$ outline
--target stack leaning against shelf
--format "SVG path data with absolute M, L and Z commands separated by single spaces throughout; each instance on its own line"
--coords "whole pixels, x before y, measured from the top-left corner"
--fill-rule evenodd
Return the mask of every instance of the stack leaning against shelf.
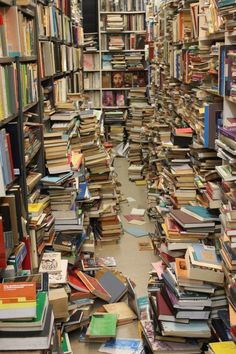
M 116 182 L 114 178 L 113 168 L 111 167 L 110 160 L 110 156 L 102 144 L 100 138 L 100 112 L 86 110 L 80 112 L 80 128 L 81 148 L 85 161 L 85 166 L 88 172 L 88 190 L 91 191 L 92 196 L 88 202 L 89 212 L 89 216 L 92 221 L 94 229 L 94 234 L 96 239 L 101 240 L 100 242 L 119 241 L 122 230 L 120 220 L 117 214 L 118 198 L 116 190 Z

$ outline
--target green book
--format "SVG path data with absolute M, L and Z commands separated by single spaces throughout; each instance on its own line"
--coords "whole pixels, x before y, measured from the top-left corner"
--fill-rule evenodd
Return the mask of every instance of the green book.
M 15 331 L 22 331 L 23 327 L 25 331 L 30 330 L 30 331 L 39 330 L 42 328 L 46 317 L 46 314 L 49 302 L 48 299 L 48 293 L 46 292 L 38 292 L 37 296 L 36 311 L 36 316 L 33 320 L 29 321 L 20 321 L 22 320 L 16 321 L 0 321 L 0 327 L 1 331 L 5 331 L 3 330 L 10 331 L 8 330 Z
M 68 334 L 64 332 L 62 338 L 61 347 L 63 354 L 67 354 L 72 353 L 72 348 L 71 350 L 70 342 Z
M 115 314 L 94 314 L 92 317 L 89 328 L 89 337 L 115 337 L 116 335 L 117 321 L 117 315 Z

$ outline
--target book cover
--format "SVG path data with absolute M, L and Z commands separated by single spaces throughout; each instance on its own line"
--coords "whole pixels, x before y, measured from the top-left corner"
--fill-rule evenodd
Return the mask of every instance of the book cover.
M 102 286 L 111 296 L 108 302 L 111 303 L 113 303 L 119 301 L 121 297 L 125 294 L 127 290 L 127 286 L 111 272 L 110 271 L 106 271 L 100 278 L 99 276 L 99 281 Z
M 120 107 L 125 106 L 125 95 L 122 93 L 120 92 L 116 94 L 116 105 Z
M 116 336 L 117 328 L 117 315 L 115 314 L 93 314 L 92 317 L 87 334 L 88 332 L 89 337 L 114 337 Z
M 39 270 L 40 274 L 42 272 L 49 272 L 47 273 L 53 272 L 57 272 L 61 271 L 61 253 L 59 252 L 45 252 L 43 255 L 40 265 Z
M 125 87 L 124 86 L 124 73 L 122 72 L 116 71 L 118 72 L 112 72 L 112 87 L 117 88 Z
M 102 285 L 98 280 L 91 276 L 80 271 L 77 271 L 76 269 L 75 273 L 86 286 L 92 294 L 106 301 L 108 301 L 111 299 L 111 295 L 110 294 Z
M 113 95 L 112 91 L 104 91 L 102 95 L 102 102 L 103 106 L 107 107 L 115 105 L 114 104 Z

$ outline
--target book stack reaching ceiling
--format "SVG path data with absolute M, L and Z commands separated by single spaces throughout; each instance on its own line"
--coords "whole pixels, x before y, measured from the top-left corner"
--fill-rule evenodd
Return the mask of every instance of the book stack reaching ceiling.
M 235 247 L 234 243 L 235 221 L 235 198 L 234 194 L 235 172 L 235 104 L 234 93 L 235 19 L 236 7 L 234 1 L 200 1 L 196 2 L 180 1 L 163 1 L 160 6 L 154 1 L 149 0 L 147 26 L 148 31 L 150 70 L 150 81 L 149 99 L 155 106 L 155 113 L 148 125 L 150 129 L 148 137 L 149 164 L 146 175 L 148 190 L 149 216 L 155 220 L 156 232 L 152 238 L 153 246 L 161 259 L 158 266 L 152 271 L 148 288 L 152 315 L 151 322 L 142 323 L 143 336 L 151 350 L 162 347 L 163 340 L 175 353 L 178 349 L 182 352 L 199 352 L 197 348 L 188 346 L 211 342 L 205 349 L 210 353 L 220 352 L 215 342 L 229 341 L 229 348 L 235 339 Z M 202 303 L 201 320 L 193 307 L 193 302 L 202 301 L 204 297 L 212 303 Z M 195 339 L 198 335 L 207 338 L 189 342 L 189 337 Z

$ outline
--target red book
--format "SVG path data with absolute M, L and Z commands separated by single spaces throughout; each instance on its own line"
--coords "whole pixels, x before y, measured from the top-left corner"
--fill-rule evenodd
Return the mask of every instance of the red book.
M 167 321 L 175 321 L 175 317 L 171 310 L 167 304 L 163 296 L 159 290 L 156 294 L 156 300 L 158 316 L 158 320 Z
M 7 261 L 5 249 L 5 244 L 3 228 L 3 224 L 2 217 L 0 217 L 0 268 L 5 268 L 7 265 Z
M 22 240 L 25 244 L 27 252 L 25 257 L 23 261 L 22 262 L 22 269 L 25 270 L 31 270 L 32 268 L 31 258 L 30 245 L 30 237 L 28 235 L 24 235 L 26 236 L 23 236 L 23 240 Z
M 82 272 L 77 270 L 76 272 L 75 270 L 76 275 L 80 278 L 80 280 L 84 283 L 91 293 L 100 298 L 106 301 L 109 301 L 111 297 L 111 296 L 101 285 L 98 281 L 98 280 Z
M 73 273 L 68 274 L 68 282 L 71 287 L 76 290 L 84 293 L 89 294 L 90 292 L 83 282 L 82 282 L 74 272 L 71 272 Z

